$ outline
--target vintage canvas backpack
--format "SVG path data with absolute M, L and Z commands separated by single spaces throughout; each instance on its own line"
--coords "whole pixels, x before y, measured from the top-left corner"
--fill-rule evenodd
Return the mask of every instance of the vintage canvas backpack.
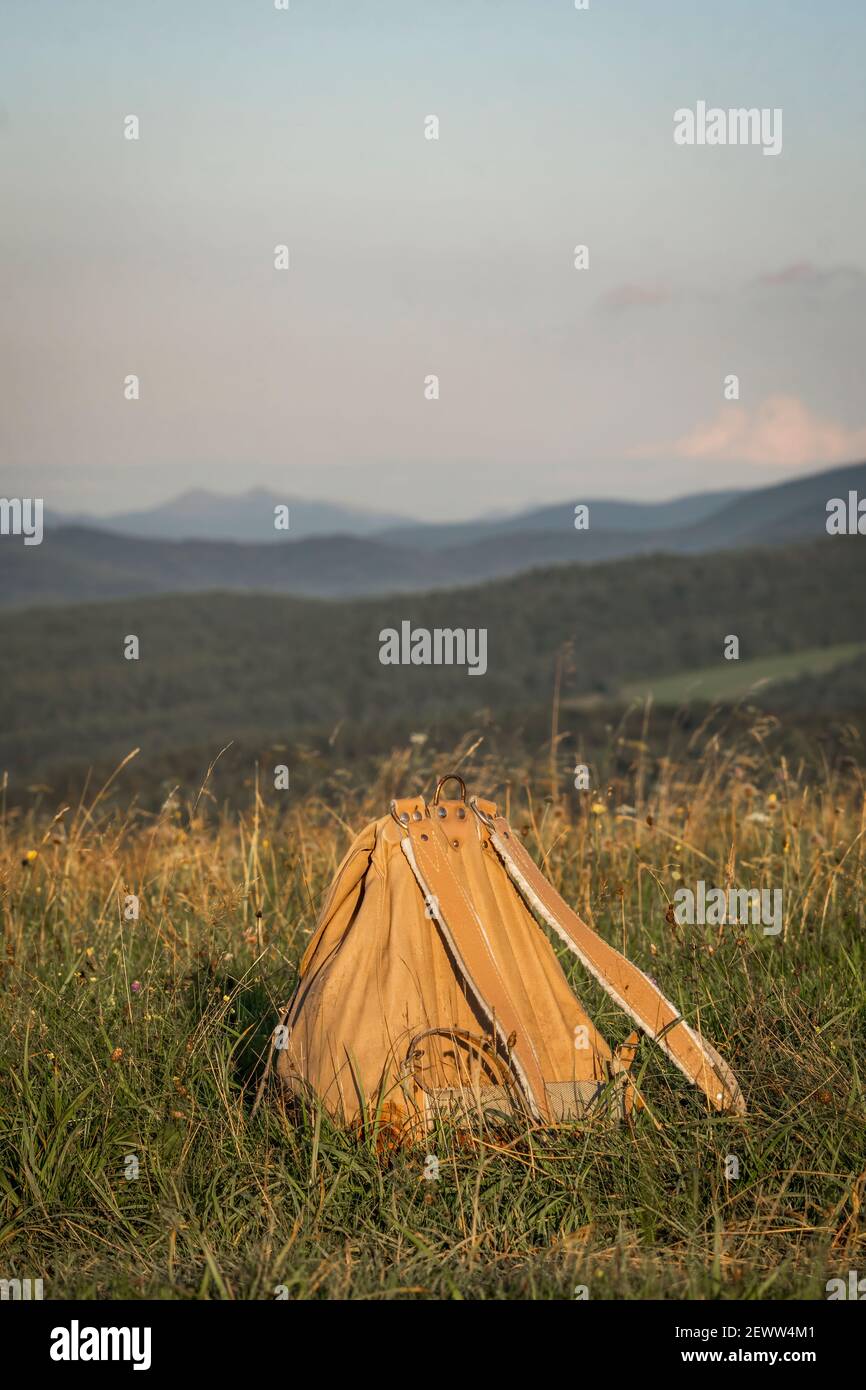
M 386 1123 L 409 1136 L 425 1133 L 436 1114 L 525 1115 L 541 1125 L 573 1121 L 617 1105 L 628 1110 L 635 1099 L 628 1075 L 638 1035 L 613 1052 L 572 992 L 548 937 L 533 915 L 545 922 L 613 999 L 703 1093 L 712 1110 L 745 1111 L 739 1084 L 723 1060 L 646 976 L 577 917 L 548 882 L 492 802 L 467 797 L 461 777 L 441 778 L 431 805 L 418 796 L 392 802 L 390 814 L 369 825 L 354 841 L 340 866 L 300 966 L 299 983 L 274 1035 L 275 1071 L 289 1096 L 317 1096 L 340 1123 Z M 454 800 L 442 797 L 442 787 L 453 780 L 461 791 Z

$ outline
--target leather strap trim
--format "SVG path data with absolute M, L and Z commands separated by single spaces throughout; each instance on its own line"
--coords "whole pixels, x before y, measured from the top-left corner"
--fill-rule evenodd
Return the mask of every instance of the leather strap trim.
M 530 906 L 544 919 L 624 1012 L 648 1034 L 691 1082 L 701 1089 L 715 1110 L 745 1114 L 745 1103 L 736 1077 L 714 1048 L 688 1025 L 671 1002 L 643 972 L 602 939 L 578 917 L 546 879 L 502 816 L 487 821 L 495 850 Z

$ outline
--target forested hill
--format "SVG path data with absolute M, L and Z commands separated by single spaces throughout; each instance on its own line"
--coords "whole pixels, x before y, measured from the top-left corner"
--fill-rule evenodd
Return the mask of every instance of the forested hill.
M 501 711 L 550 700 L 556 656 L 561 653 L 562 696 L 611 695 L 634 677 L 694 670 L 722 660 L 725 637 L 738 635 L 742 659 L 863 640 L 866 629 L 866 541 L 852 536 L 781 549 L 690 558 L 651 557 L 594 567 L 556 568 L 474 588 L 345 602 L 215 593 L 10 612 L 0 616 L 0 766 L 19 778 L 65 762 L 110 759 L 140 744 L 143 757 L 205 743 L 216 749 L 239 735 L 293 741 L 306 732 L 361 721 L 387 722 L 396 709 L 421 728 L 444 712 Z M 419 628 L 484 628 L 487 632 L 487 671 L 471 677 L 464 668 L 382 665 L 379 631 L 406 621 Z M 140 658 L 124 659 L 124 638 L 138 636 Z

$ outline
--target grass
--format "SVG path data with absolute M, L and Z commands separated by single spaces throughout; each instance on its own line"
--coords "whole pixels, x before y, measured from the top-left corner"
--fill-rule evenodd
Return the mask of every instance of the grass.
M 773 682 L 788 681 L 804 676 L 820 675 L 833 670 L 852 660 L 866 649 L 865 643 L 844 643 L 746 660 L 729 661 L 721 659 L 712 666 L 656 678 L 647 678 L 627 683 L 620 693 L 624 699 L 643 699 L 649 694 L 658 705 L 677 705 L 690 701 L 715 702 L 737 699 Z
M 570 1298 L 584 1285 L 592 1298 L 823 1298 L 825 1280 L 866 1262 L 866 1103 L 862 1078 L 866 1021 L 866 804 L 859 770 L 810 776 L 769 752 L 763 725 L 730 747 L 701 728 L 688 761 L 651 757 L 637 739 L 626 778 L 582 797 L 564 794 L 566 768 L 554 769 L 544 795 L 519 766 L 505 769 L 464 748 L 437 759 L 418 744 L 383 761 L 370 787 L 348 785 L 339 804 L 310 796 L 287 811 L 254 790 L 248 813 L 221 812 L 208 786 L 200 798 L 171 797 L 157 815 L 120 807 L 113 790 L 49 817 L 37 809 L 5 811 L 0 822 L 0 900 L 4 937 L 0 1063 L 0 1277 L 44 1278 L 46 1297 L 267 1298 Z M 716 1043 L 741 1079 L 750 1111 L 743 1120 L 707 1115 L 696 1093 L 647 1041 L 639 1052 L 640 1084 L 661 1129 L 641 1114 L 631 1130 L 578 1125 L 553 1132 L 523 1128 L 458 1134 L 441 1127 L 422 1149 L 388 1150 L 373 1133 L 358 1141 L 314 1111 L 291 1118 L 273 1096 L 250 1118 L 262 1051 L 350 831 L 386 812 L 389 796 L 431 786 L 431 773 L 459 763 L 474 790 L 498 793 L 528 847 L 585 919 L 650 973 Z M 666 912 L 677 887 L 699 879 L 784 890 L 785 934 L 772 939 L 750 929 L 676 927 Z M 582 973 L 564 962 L 578 992 L 611 1042 L 621 1040 L 631 1025 Z M 131 892 L 140 898 L 140 919 L 124 920 L 124 899 Z M 439 1160 L 439 1178 L 424 1178 L 428 1152 Z

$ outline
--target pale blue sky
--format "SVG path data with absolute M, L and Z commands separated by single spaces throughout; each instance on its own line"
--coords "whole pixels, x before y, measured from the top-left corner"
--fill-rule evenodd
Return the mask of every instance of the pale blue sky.
M 834 0 L 728 0 L 728 4 L 596 0 L 582 13 L 568 0 L 365 3 L 295 0 L 286 14 L 266 0 L 3 2 L 0 101 L 2 473 L 0 492 L 43 495 L 49 507 L 106 511 L 149 504 L 190 485 L 235 491 L 254 485 L 443 517 L 564 498 L 609 494 L 648 497 L 773 479 L 866 452 L 866 195 L 864 189 L 866 6 Z M 696 104 L 783 108 L 783 153 L 771 159 L 756 148 L 677 148 L 672 139 L 674 109 Z M 141 375 L 142 400 L 125 403 L 121 384 L 128 371 Z M 122 121 L 132 111 L 141 118 L 140 142 L 123 140 Z M 289 244 L 293 269 L 273 271 L 273 245 Z M 723 401 L 723 377 L 740 374 L 740 404 Z M 435 112 L 442 124 L 438 143 L 424 140 L 424 117 Z M 590 270 L 573 270 L 572 247 L 589 244 Z M 423 400 L 426 374 L 440 375 L 441 400 Z

